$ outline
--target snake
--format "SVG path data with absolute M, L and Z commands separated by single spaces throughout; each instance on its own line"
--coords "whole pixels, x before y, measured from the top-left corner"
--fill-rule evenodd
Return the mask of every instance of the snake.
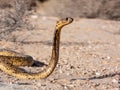
M 20 69 L 20 66 L 29 66 L 33 65 L 34 61 L 35 62 L 32 57 L 33 56 L 25 55 L 22 54 L 11 50 L 3 49 L 0 50 L 0 69 L 7 74 L 20 79 L 42 79 L 46 78 L 50 75 L 51 75 L 55 68 L 57 64 L 59 59 L 59 55 L 60 41 L 61 29 L 65 26 L 73 22 L 73 18 L 69 17 L 65 17 L 67 18 L 63 18 L 57 21 L 55 28 L 54 34 L 52 47 L 52 51 L 51 58 L 49 63 L 44 70 L 43 70 L 39 72 L 34 73 L 23 71 L 25 70 Z

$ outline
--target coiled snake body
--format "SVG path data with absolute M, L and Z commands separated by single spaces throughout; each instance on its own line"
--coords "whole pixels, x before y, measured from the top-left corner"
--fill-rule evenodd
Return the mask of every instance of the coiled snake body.
M 69 24 L 72 23 L 73 19 L 71 18 L 65 18 L 63 19 L 62 19 L 58 21 L 57 22 L 55 29 L 54 37 L 53 39 L 53 43 L 52 54 L 51 59 L 48 66 L 47 65 L 46 69 L 40 72 L 36 73 L 32 73 L 24 72 L 23 70 L 19 69 L 19 66 L 31 66 L 34 62 L 33 58 L 32 57 L 27 55 L 23 55 L 13 51 L 2 49 L 4 50 L 0 50 L 0 69 L 10 75 L 14 76 L 18 78 L 25 79 L 40 79 L 48 77 L 53 71 L 55 68 L 58 62 L 59 56 L 59 49 L 60 37 L 60 33 L 63 26 L 64 28 L 64 26 Z

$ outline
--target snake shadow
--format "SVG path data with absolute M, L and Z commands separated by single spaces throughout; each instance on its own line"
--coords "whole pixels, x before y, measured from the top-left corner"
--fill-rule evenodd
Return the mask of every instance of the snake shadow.
M 95 76 L 87 78 L 75 78 L 71 79 L 71 81 L 78 80 L 91 80 L 102 79 L 106 78 L 113 77 L 117 75 L 119 75 L 120 77 L 120 72 L 116 72 L 114 73 L 106 74 L 99 76 Z
M 35 60 L 34 61 L 34 62 L 32 66 L 33 67 L 38 67 L 49 66 L 43 62 L 42 62 Z

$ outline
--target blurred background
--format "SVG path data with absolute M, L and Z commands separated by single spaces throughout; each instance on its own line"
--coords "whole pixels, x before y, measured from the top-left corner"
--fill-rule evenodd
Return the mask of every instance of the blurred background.
M 120 0 L 21 0 L 24 1 L 26 5 L 28 10 L 36 10 L 34 11 L 39 12 L 40 15 L 50 16 L 63 17 L 69 16 L 73 17 L 77 17 L 77 18 L 81 17 L 90 18 L 98 18 L 107 19 L 116 20 L 120 20 Z M 13 8 L 12 7 L 14 8 L 14 2 L 17 0 L 0 0 L 0 8 L 11 8 L 9 7 Z

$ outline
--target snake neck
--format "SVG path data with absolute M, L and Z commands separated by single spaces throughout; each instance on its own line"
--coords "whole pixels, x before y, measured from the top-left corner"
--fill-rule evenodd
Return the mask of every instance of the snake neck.
M 36 77 L 37 78 L 45 78 L 49 76 L 54 70 L 58 62 L 59 56 L 59 48 L 60 40 L 60 36 L 61 28 L 59 29 L 55 29 L 54 35 L 52 48 L 52 52 L 51 59 L 48 66 L 47 65 L 46 69 L 39 73 L 35 74 L 32 75 L 34 76 L 36 76 L 33 78 L 33 76 L 32 78 L 30 74 L 29 80 L 30 79 L 36 79 L 34 78 Z M 29 76 L 29 75 L 28 74 L 28 76 Z
M 53 41 L 52 50 L 51 60 L 50 60 L 49 64 L 45 70 L 45 72 L 43 73 L 45 73 L 44 77 L 48 77 L 54 70 L 58 62 L 59 56 L 59 49 L 60 39 L 60 35 L 61 29 L 55 29 Z
M 48 77 L 54 70 L 58 62 L 59 56 L 59 50 L 60 38 L 61 28 L 57 29 L 55 29 L 53 40 L 52 51 L 51 59 L 48 66 L 47 65 L 46 69 L 41 72 L 32 74 L 33 75 L 27 75 L 29 74 L 25 75 L 30 79 L 44 78 Z

